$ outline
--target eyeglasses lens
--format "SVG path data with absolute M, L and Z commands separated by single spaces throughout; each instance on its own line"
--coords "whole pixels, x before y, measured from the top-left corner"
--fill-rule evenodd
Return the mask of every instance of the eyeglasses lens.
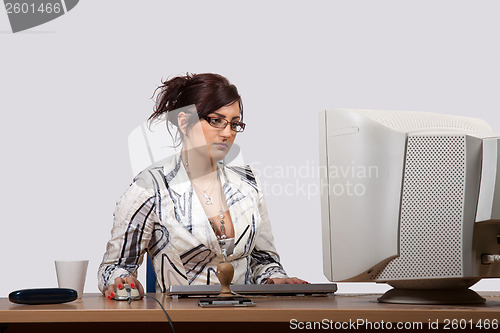
M 206 117 L 209 119 L 207 119 L 210 125 L 217 128 L 222 129 L 226 127 L 229 123 L 231 129 L 234 131 L 239 132 L 243 132 L 245 127 L 245 124 L 241 122 L 228 122 L 227 120 L 219 118 L 210 118 Z

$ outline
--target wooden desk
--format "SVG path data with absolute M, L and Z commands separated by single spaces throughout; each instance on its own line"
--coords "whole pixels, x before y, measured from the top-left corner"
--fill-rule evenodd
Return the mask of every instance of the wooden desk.
M 159 294 L 153 294 L 164 306 L 178 332 L 177 326 L 184 327 L 187 323 L 200 325 L 205 328 L 210 324 L 231 323 L 276 323 L 275 327 L 290 330 L 291 320 L 294 319 L 298 322 L 320 322 L 324 320 L 335 322 L 345 322 L 361 320 L 390 323 L 405 322 L 421 322 L 427 326 L 429 322 L 437 321 L 442 325 L 451 324 L 452 320 L 469 323 L 500 321 L 500 294 L 482 294 L 487 300 L 485 305 L 470 306 L 400 305 L 377 303 L 376 299 L 379 295 L 365 295 L 307 296 L 301 297 L 283 296 L 251 297 L 257 306 L 246 308 L 199 308 L 196 298 L 175 299 Z M 132 323 L 138 324 L 155 323 L 163 325 L 164 329 L 168 327 L 165 315 L 154 299 L 148 297 L 140 301 L 134 301 L 130 305 L 126 302 L 109 301 L 99 294 L 85 294 L 83 298 L 70 303 L 49 305 L 25 305 L 13 304 L 5 298 L 0 299 L 0 323 L 10 324 L 5 333 L 15 332 L 22 327 L 34 327 L 25 324 L 58 323 L 87 323 L 112 324 L 120 323 L 128 325 Z M 500 331 L 500 322 L 497 330 L 489 329 L 481 331 L 488 332 Z M 67 330 L 68 325 L 61 325 Z

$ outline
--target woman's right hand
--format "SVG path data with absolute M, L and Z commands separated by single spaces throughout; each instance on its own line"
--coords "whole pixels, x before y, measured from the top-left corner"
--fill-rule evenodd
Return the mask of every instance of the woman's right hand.
M 119 277 L 115 279 L 114 284 L 110 284 L 105 291 L 104 296 L 110 300 L 115 298 L 116 294 L 116 289 L 123 289 L 125 284 L 129 284 L 132 288 L 137 288 L 138 291 L 142 298 L 144 295 L 144 291 L 143 287 L 139 281 L 135 278 L 132 276 L 125 276 L 127 277 L 122 277 L 124 278 Z

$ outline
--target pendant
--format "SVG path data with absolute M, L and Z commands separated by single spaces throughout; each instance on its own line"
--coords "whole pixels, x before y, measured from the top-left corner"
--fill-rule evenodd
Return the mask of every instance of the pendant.
M 211 226 L 213 230 L 215 235 L 217 236 L 217 229 L 214 223 L 212 222 L 214 221 L 209 220 Z
M 206 205 L 212 205 L 213 203 L 212 199 L 204 192 L 205 202 Z

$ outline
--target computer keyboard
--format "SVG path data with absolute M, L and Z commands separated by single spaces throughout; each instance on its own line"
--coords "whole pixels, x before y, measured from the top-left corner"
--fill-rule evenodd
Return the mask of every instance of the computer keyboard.
M 241 284 L 231 285 L 231 290 L 236 293 L 243 295 L 309 295 L 332 294 L 337 291 L 337 285 L 334 283 L 313 283 L 311 284 Z M 167 295 L 180 297 L 185 296 L 200 296 L 217 295 L 220 291 L 220 285 L 171 285 L 167 291 Z

